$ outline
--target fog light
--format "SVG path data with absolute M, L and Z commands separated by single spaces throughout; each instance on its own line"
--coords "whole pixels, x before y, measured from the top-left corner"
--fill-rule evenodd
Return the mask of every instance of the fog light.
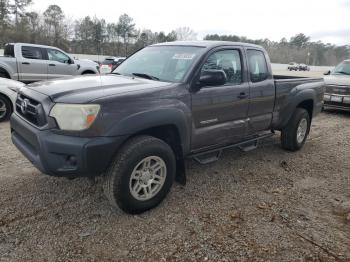
M 77 158 L 74 156 L 68 156 L 67 159 L 67 163 L 71 166 L 76 166 L 77 164 Z
M 345 103 L 350 104 L 350 96 L 345 97 L 343 99 L 343 103 Z
M 330 101 L 331 96 L 326 94 L 324 96 L 324 101 Z

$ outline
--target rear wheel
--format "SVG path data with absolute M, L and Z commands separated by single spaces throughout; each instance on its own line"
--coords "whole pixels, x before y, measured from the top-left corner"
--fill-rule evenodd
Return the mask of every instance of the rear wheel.
M 309 114 L 305 109 L 301 108 L 297 108 L 293 114 L 287 125 L 281 132 L 281 144 L 284 149 L 291 151 L 296 151 L 302 148 L 306 140 L 309 133 L 310 129 L 311 120 Z
M 113 206 L 117 206 L 127 213 L 135 214 L 143 212 L 155 207 L 165 198 L 171 187 L 176 173 L 176 163 L 174 154 L 170 146 L 160 139 L 148 136 L 140 136 L 131 139 L 125 144 L 117 155 L 106 174 L 104 190 L 107 197 Z
M 2 95 L 0 95 L 0 122 L 2 122 L 9 119 L 10 116 L 12 112 L 11 101 L 9 99 Z

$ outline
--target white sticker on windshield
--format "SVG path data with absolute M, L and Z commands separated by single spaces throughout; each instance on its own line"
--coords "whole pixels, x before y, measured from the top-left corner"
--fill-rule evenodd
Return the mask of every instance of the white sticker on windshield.
M 178 54 L 174 54 L 174 57 L 173 55 L 172 59 L 183 60 L 192 60 L 195 56 L 195 54 L 185 53 L 182 53 Z

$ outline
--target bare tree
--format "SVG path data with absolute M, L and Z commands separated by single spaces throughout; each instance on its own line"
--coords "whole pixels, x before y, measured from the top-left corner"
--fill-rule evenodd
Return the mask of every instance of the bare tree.
M 119 17 L 119 21 L 118 22 L 119 26 L 120 34 L 123 39 L 125 50 L 125 57 L 127 54 L 127 50 L 130 38 L 134 37 L 135 29 L 135 25 L 132 18 L 126 14 L 124 14 Z
M 191 40 L 197 40 L 197 35 L 193 30 L 188 27 L 180 27 L 175 30 L 176 34 L 177 41 L 178 40 L 182 41 Z

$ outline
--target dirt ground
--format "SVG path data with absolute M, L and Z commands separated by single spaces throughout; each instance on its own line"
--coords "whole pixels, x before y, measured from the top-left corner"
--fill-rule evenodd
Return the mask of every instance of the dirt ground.
M 141 215 L 131 216 L 110 207 L 102 192 L 101 181 L 94 185 L 86 179 L 69 180 L 42 175 L 17 151 L 10 141 L 8 122 L 0 124 L 0 261 L 171 261 L 175 260 L 228 261 L 350 261 L 350 113 L 329 112 L 323 113 L 314 120 L 310 137 L 302 150 L 293 154 L 280 149 L 279 134 L 265 141 L 256 150 L 244 153 L 238 150 L 227 150 L 218 162 L 202 166 L 191 160 L 187 161 L 188 184 L 184 187 L 176 183 L 167 198 L 158 208 Z

